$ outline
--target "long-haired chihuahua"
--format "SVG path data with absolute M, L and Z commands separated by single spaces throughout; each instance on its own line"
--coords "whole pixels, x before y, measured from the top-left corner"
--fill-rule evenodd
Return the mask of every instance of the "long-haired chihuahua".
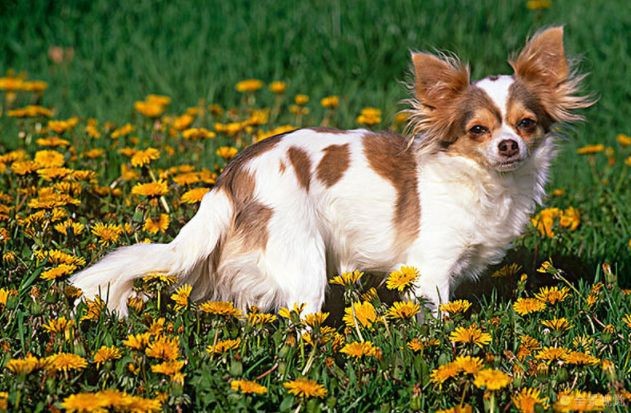
M 364 130 L 304 129 L 266 139 L 243 150 L 224 170 L 213 189 L 203 199 L 197 213 L 169 244 L 138 244 L 117 249 L 92 266 L 74 275 L 71 280 L 88 298 L 100 294 L 107 299 L 109 307 L 125 316 L 134 280 L 150 272 L 166 272 L 193 286 L 191 299 L 231 300 L 241 309 L 253 305 L 265 310 L 305 303 L 305 313 L 319 311 L 324 302 L 328 276 L 352 270 L 386 273 L 408 264 L 421 271 L 413 294 L 426 298 L 434 310 L 440 302 L 447 301 L 455 285 L 464 278 L 478 277 L 489 264 L 500 262 L 511 242 L 522 233 L 537 203 L 541 203 L 554 149 L 554 125 L 582 119 L 574 111 L 589 106 L 593 100 L 578 93 L 582 77 L 572 70 L 563 50 L 563 27 L 553 27 L 536 33 L 515 58 L 510 60 L 514 73 L 471 82 L 468 67 L 451 56 L 412 52 L 414 80 L 410 111 L 410 137 Z

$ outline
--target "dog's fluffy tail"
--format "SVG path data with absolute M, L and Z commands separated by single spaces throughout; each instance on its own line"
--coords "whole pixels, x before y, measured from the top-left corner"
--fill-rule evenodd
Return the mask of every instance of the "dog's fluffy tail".
M 92 298 L 98 295 L 107 300 L 108 307 L 123 316 L 127 315 L 127 301 L 131 294 L 134 280 L 150 272 L 164 272 L 178 277 L 184 283 L 189 277 L 196 278 L 194 274 L 196 265 L 209 256 L 217 246 L 221 236 L 229 226 L 233 215 L 233 206 L 223 190 L 213 190 L 205 195 L 197 213 L 181 230 L 175 239 L 168 244 L 138 244 L 117 249 L 104 257 L 101 261 L 72 276 L 70 282 L 83 291 L 84 297 Z M 211 280 L 203 280 L 207 283 Z

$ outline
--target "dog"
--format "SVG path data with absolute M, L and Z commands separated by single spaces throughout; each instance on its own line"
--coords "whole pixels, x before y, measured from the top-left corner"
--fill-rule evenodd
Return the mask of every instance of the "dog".
M 537 204 L 541 204 L 550 165 L 555 153 L 555 126 L 583 119 L 575 110 L 590 106 L 594 101 L 578 93 L 583 76 L 573 71 L 563 49 L 563 27 L 552 27 L 536 33 L 517 56 L 509 61 L 514 75 L 492 76 L 471 83 L 468 67 L 452 56 L 412 51 L 413 76 L 409 137 L 360 129 L 347 131 L 323 128 L 303 129 L 266 139 L 244 149 L 224 170 L 213 189 L 202 199 L 198 212 L 169 244 L 140 244 L 119 248 L 94 265 L 74 275 L 70 280 L 88 298 L 101 294 L 108 299 L 108 307 L 123 316 L 127 314 L 127 300 L 133 292 L 133 281 L 152 271 L 176 275 L 180 283 L 192 284 L 191 298 L 230 301 L 243 310 L 251 306 L 269 310 L 305 303 L 305 313 L 321 311 L 329 276 L 357 269 L 368 272 L 387 273 L 405 264 L 417 268 L 421 274 L 414 286 L 414 296 L 424 297 L 435 312 L 440 303 L 448 301 L 455 286 L 464 279 L 479 277 L 488 265 L 500 262 L 513 240 L 522 234 Z

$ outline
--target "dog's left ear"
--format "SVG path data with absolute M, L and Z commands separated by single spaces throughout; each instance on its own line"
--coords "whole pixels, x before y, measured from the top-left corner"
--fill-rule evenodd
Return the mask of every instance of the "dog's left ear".
M 547 29 L 537 33 L 527 43 L 516 59 L 509 60 L 514 70 L 516 75 L 526 81 L 542 83 L 554 88 L 569 77 L 569 65 L 565 56 L 563 41 L 563 26 L 558 26 Z
M 523 49 L 516 58 L 508 61 L 514 70 L 517 79 L 522 80 L 537 96 L 548 113 L 555 121 L 566 122 L 581 120 L 582 116 L 572 113 L 574 110 L 589 107 L 595 102 L 590 96 L 579 96 L 580 83 L 584 77 L 573 72 L 564 51 L 563 38 L 563 26 L 547 28 L 537 33 L 528 41 Z

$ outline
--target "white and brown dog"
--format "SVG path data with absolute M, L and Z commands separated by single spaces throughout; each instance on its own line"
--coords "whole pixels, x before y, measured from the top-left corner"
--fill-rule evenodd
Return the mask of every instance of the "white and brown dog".
M 511 63 L 513 76 L 491 76 L 471 84 L 468 68 L 452 58 L 424 53 L 412 53 L 415 79 L 411 113 L 412 138 L 363 130 L 304 129 L 263 140 L 245 149 L 226 168 L 213 189 L 203 199 L 198 212 L 170 244 L 139 244 L 118 249 L 96 264 L 74 275 L 70 281 L 90 297 L 100 293 L 108 297 L 108 306 L 125 316 L 134 280 L 151 271 L 166 272 L 193 286 L 192 299 L 232 300 L 240 309 L 254 304 L 264 310 L 306 302 L 306 313 L 321 310 L 329 276 L 356 269 L 372 272 L 389 272 L 405 264 L 419 268 L 421 274 L 414 293 L 429 299 L 434 305 L 448 300 L 454 285 L 467 277 L 478 277 L 488 264 L 500 262 L 510 244 L 522 232 L 537 203 L 541 202 L 549 167 L 554 151 L 552 124 L 581 119 L 572 111 L 591 105 L 590 99 L 577 94 L 581 77 L 572 72 L 564 53 L 562 27 L 555 27 L 537 33 Z

